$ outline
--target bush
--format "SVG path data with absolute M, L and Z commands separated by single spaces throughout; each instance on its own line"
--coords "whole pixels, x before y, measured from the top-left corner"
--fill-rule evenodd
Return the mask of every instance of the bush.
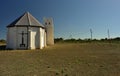
M 2 39 L 0 41 L 2 43 L 6 43 L 6 40 Z
M 64 41 L 63 38 L 55 38 L 54 41 L 55 43 L 59 42 L 63 42 Z

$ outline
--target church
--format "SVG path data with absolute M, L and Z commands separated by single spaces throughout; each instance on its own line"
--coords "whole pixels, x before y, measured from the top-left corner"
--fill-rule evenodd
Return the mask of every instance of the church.
M 17 19 L 7 26 L 7 43 L 6 48 L 9 49 L 24 49 L 22 50 L 27 49 L 42 49 L 48 45 L 48 46 L 50 45 L 54 45 L 54 30 L 53 19 L 51 18 L 44 18 L 44 20 L 42 21 L 44 21 L 42 25 L 35 17 L 34 17 L 28 12 L 25 13 L 21 16 L 17 18 Z

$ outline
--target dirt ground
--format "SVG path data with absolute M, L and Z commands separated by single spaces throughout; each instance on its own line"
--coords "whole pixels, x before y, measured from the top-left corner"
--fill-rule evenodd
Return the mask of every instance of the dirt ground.
M 42 50 L 2 50 L 0 52 L 0 76 L 120 76 L 120 44 L 104 43 L 62 43 L 64 44 L 61 43 L 57 44 L 53 45 L 55 46 L 49 46 L 45 48 Z

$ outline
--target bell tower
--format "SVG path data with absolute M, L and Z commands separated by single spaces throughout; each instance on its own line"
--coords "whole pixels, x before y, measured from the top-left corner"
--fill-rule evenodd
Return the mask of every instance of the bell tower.
M 44 18 L 44 23 L 46 31 L 46 44 L 49 45 L 54 45 L 54 30 L 53 19 L 51 18 Z

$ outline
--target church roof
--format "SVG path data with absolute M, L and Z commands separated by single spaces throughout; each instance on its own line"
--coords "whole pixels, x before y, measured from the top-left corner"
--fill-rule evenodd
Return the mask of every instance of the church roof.
M 20 27 L 25 26 L 40 27 L 44 27 L 39 21 L 28 12 L 25 13 L 14 21 L 6 27 L 9 27 L 20 26 Z

